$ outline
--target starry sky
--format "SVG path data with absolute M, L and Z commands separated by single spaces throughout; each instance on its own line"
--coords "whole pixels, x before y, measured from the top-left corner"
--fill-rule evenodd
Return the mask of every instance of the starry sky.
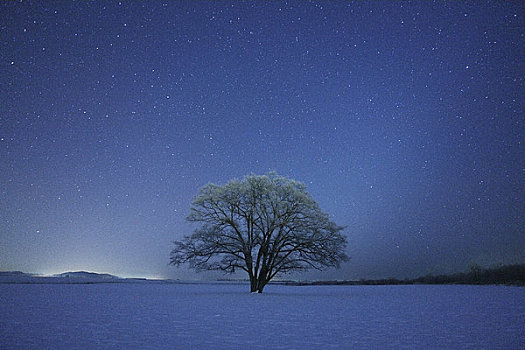
M 126 1 L 5 1 L 0 3 L 0 269 L 47 274 L 73 270 L 105 272 L 123 276 L 196 279 L 218 277 L 168 265 L 172 243 L 195 228 L 185 221 L 193 197 L 203 185 L 271 171 L 304 182 L 311 194 L 336 223 L 346 226 L 351 261 L 340 269 L 296 275 L 308 279 L 405 277 L 462 271 L 475 262 L 483 266 L 525 262 L 525 152 L 524 143 L 525 79 L 525 2 L 518 1 Z

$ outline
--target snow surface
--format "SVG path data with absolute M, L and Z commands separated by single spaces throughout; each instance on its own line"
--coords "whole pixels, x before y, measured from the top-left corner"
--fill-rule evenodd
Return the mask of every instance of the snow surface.
M 409 348 L 428 349 L 525 349 L 525 288 L 500 286 L 423 286 L 296 286 L 268 285 L 262 295 L 250 294 L 246 284 L 0 284 L 0 349 L 251 349 L 255 348 L 276 349 Z

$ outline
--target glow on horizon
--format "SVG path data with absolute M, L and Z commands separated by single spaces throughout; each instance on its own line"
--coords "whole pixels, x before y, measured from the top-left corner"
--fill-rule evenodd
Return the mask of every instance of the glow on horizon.
M 109 270 L 105 270 L 101 271 L 91 269 L 83 268 L 72 268 L 70 269 L 62 269 L 46 270 L 38 272 L 32 273 L 33 274 L 44 277 L 52 277 L 61 274 L 65 273 L 78 272 L 83 272 L 99 274 L 104 275 L 102 274 L 107 274 L 118 277 L 123 278 L 143 278 L 151 280 L 163 280 L 168 278 L 158 274 L 149 274 L 127 273 L 126 272 L 120 273 L 114 273 Z

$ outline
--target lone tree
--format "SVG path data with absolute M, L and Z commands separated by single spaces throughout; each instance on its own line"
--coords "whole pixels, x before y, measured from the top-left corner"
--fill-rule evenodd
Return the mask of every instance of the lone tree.
M 344 229 L 330 220 L 306 190 L 304 185 L 293 180 L 271 173 L 263 176 L 252 175 L 240 180 L 233 180 L 223 186 L 209 184 L 203 187 L 193 202 L 187 220 L 201 225 L 193 234 L 185 236 L 181 241 L 174 241 L 175 247 L 171 252 L 170 264 L 177 266 L 188 262 L 190 267 L 197 271 L 214 270 L 232 273 L 237 269 L 247 271 L 250 281 L 250 291 L 261 293 L 268 282 L 278 274 L 295 270 L 318 269 L 329 267 L 339 267 L 339 263 L 349 259 L 345 252 L 347 240 L 340 232 Z

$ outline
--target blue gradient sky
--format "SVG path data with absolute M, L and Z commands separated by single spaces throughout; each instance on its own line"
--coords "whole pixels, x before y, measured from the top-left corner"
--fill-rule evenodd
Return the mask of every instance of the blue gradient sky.
M 347 226 L 350 262 L 341 269 L 299 275 L 300 279 L 403 277 L 464 270 L 472 262 L 484 265 L 525 262 L 525 154 L 524 143 L 525 3 L 519 1 L 435 2 L 395 2 L 391 1 L 247 2 L 230 1 L 36 2 L 0 2 L 1 25 L 0 134 L 0 269 L 42 273 L 87 270 L 130 276 L 185 278 L 211 278 L 167 265 L 172 242 L 193 230 L 185 221 L 193 195 L 207 182 L 224 183 L 233 178 L 272 170 L 305 183 L 313 196 L 338 224 Z

